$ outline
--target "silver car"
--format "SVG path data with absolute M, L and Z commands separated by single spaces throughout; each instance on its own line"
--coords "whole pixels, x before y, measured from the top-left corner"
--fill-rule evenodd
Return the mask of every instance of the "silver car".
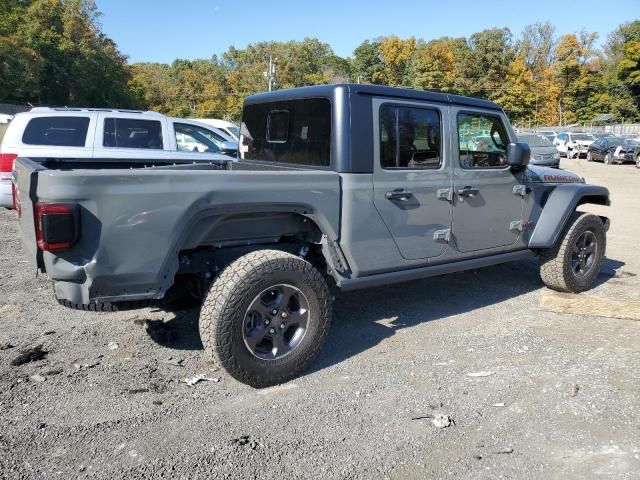
M 534 133 L 524 132 L 517 135 L 518 141 L 526 143 L 529 145 L 531 151 L 530 164 L 547 166 L 559 169 L 560 155 L 553 143 L 542 133 Z

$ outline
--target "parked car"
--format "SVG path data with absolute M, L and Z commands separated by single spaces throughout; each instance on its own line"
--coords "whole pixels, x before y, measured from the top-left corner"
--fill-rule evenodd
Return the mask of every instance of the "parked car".
M 244 159 L 215 164 L 175 165 L 131 159 L 119 169 L 107 169 L 101 159 L 70 171 L 61 159 L 38 162 L 21 156 L 16 163 L 15 177 L 21 236 L 30 261 L 53 280 L 56 298 L 67 307 L 96 311 L 164 304 L 181 291 L 204 297 L 198 325 L 205 353 L 237 380 L 259 387 L 281 383 L 298 375 L 318 354 L 327 336 L 332 316 L 332 294 L 327 282 L 343 291 L 384 285 L 539 256 L 541 277 L 548 287 L 569 293 L 587 290 L 598 276 L 604 258 L 608 218 L 575 210 L 583 203 L 610 204 L 607 188 L 587 184 L 576 174 L 528 164 L 530 152 L 527 144 L 519 143 L 503 110 L 493 102 L 445 94 L 371 85 L 326 85 L 259 94 L 245 99 L 242 121 Z M 462 134 L 474 138 L 489 132 L 494 150 L 475 150 Z
M 606 164 L 632 162 L 640 165 L 640 143 L 632 139 L 628 139 L 616 137 L 602 137 L 594 142 L 588 147 L 587 156 L 587 161 L 601 161 Z
M 555 168 L 559 168 L 560 156 L 552 142 L 544 134 L 540 133 L 523 132 L 517 135 L 517 137 L 519 142 L 523 142 L 528 144 L 531 150 L 531 158 L 530 163 L 534 165 L 540 165 L 549 166 Z
M 191 120 L 197 121 L 204 124 L 209 125 L 223 131 L 237 142 L 240 136 L 240 130 L 239 126 L 231 122 L 225 120 L 217 119 L 211 119 L 200 118 Z
M 595 138 L 591 135 L 586 133 L 566 132 L 560 132 L 554 141 L 554 144 L 561 156 L 563 155 L 569 158 L 578 158 L 583 155 L 585 156 L 589 145 L 595 141 Z
M 543 136 L 549 140 L 552 144 L 556 138 L 557 134 L 554 132 L 545 131 L 541 132 L 535 132 Z
M 193 161 L 214 161 L 220 159 L 220 153 L 237 157 L 237 142 L 211 127 L 194 121 L 169 117 L 153 112 L 126 110 L 67 108 L 43 108 L 39 107 L 27 112 L 17 114 L 10 123 L 0 146 L 0 206 L 12 208 L 11 173 L 15 159 L 19 156 L 33 158 L 73 158 L 80 162 L 96 159 L 131 159 L 163 161 L 169 162 L 187 159 Z
M 202 153 L 220 153 L 237 157 L 238 146 L 237 141 L 223 131 L 214 127 L 190 120 L 186 121 L 182 119 L 173 119 L 178 151 Z

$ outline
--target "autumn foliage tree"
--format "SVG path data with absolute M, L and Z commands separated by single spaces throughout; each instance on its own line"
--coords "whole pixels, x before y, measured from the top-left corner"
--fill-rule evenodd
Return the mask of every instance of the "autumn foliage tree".
M 350 58 L 339 57 L 328 44 L 314 38 L 285 42 L 267 41 L 250 44 L 243 48 L 230 47 L 224 52 L 207 59 L 177 59 L 169 64 L 155 63 L 129 63 L 113 41 L 102 33 L 99 22 L 100 14 L 93 0 L 0 0 L 0 102 L 26 102 L 57 105 L 110 106 L 145 108 L 176 116 L 228 118 L 238 120 L 244 97 L 266 90 L 265 72 L 272 57 L 276 64 L 275 89 L 330 83 L 359 82 L 433 90 L 485 98 L 500 103 L 515 123 L 523 125 L 589 123 L 596 114 L 611 113 L 616 121 L 640 119 L 640 20 L 625 23 L 609 34 L 603 48 L 596 48 L 598 33 L 583 31 L 558 36 L 550 22 L 528 24 L 518 36 L 507 28 L 490 28 L 463 38 L 440 38 L 426 41 L 418 37 L 401 38 L 395 35 L 365 40 L 355 48 Z

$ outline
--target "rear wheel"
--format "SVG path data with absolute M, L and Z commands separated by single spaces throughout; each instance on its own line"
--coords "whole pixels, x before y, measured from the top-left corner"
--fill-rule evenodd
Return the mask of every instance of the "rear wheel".
M 592 156 L 590 151 L 588 151 L 587 154 L 586 158 L 587 162 L 591 162 L 592 160 Z
M 568 221 L 555 246 L 540 253 L 540 275 L 546 286 L 552 289 L 565 292 L 578 293 L 589 289 L 600 272 L 606 249 L 606 232 L 603 221 L 598 216 L 581 212 L 575 212 Z
M 607 153 L 604 158 L 604 164 L 606 164 L 608 165 L 612 163 L 611 155 L 608 153 Z
M 331 320 L 331 304 L 328 286 L 320 273 L 308 262 L 297 256 L 277 250 L 262 250 L 247 254 L 234 262 L 222 272 L 212 285 L 203 304 L 200 315 L 200 335 L 207 354 L 237 380 L 255 387 L 263 387 L 284 382 L 300 374 L 319 352 L 326 338 Z
M 640 152 L 636 157 L 636 168 L 640 168 Z

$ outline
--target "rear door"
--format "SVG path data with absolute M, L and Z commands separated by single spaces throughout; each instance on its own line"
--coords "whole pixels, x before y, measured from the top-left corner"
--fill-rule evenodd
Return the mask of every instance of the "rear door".
M 460 107 L 452 107 L 452 136 L 457 138 L 455 149 L 456 162 L 453 173 L 454 203 L 452 232 L 455 244 L 461 253 L 494 249 L 515 244 L 519 237 L 522 217 L 523 197 L 513 189 L 522 183 L 506 163 L 506 148 L 510 142 L 506 127 L 505 117 L 498 112 L 464 109 Z
M 169 140 L 165 118 L 160 116 L 143 116 L 141 113 L 140 118 L 132 118 L 116 112 L 101 112 L 98 117 L 95 140 L 94 158 L 105 159 L 133 159 L 170 160 L 171 154 L 168 146 Z
M 450 232 L 452 206 L 449 200 L 451 191 L 451 167 L 449 144 L 443 141 L 443 132 L 449 106 L 419 102 L 402 102 L 373 99 L 373 109 L 375 146 L 374 151 L 374 204 L 391 234 L 402 256 L 408 260 L 428 259 L 443 255 L 447 248 L 447 239 Z

